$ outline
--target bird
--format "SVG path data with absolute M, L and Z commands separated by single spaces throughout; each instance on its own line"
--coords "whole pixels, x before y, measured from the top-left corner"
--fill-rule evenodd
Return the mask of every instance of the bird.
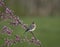
M 24 31 L 27 32 L 31 32 L 35 30 L 36 29 L 36 25 L 33 21 L 32 24 Z

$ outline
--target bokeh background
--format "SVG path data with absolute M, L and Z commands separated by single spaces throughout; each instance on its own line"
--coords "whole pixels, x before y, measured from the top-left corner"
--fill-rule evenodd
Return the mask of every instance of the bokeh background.
M 42 45 L 42 47 L 60 47 L 60 0 L 5 0 L 7 6 L 14 11 L 14 14 L 20 17 L 20 20 L 21 18 L 24 22 L 25 23 L 29 25 L 30 25 L 33 20 L 36 24 L 37 26 L 37 27 L 35 31 L 34 32 L 34 33 L 38 40 L 39 39 L 41 41 Z M 8 20 L 4 22 L 3 20 L 3 23 L 0 19 L 0 30 L 4 24 L 5 25 L 6 25 L 10 27 L 14 30 L 14 33 L 12 34 L 19 34 L 23 39 L 22 35 L 23 37 L 23 33 L 24 31 L 20 26 L 14 27 L 13 27 L 7 23 L 10 22 Z M 21 44 L 19 43 L 10 47 L 40 47 L 32 44 L 25 43 Z M 0 37 L 3 37 L 4 38 L 9 36 L 5 35 L 4 36 L 1 34 L 0 33 Z M 30 33 L 27 33 L 28 38 L 30 35 Z M 3 40 L 1 40 L 0 43 L 1 45 L 3 42 Z M 12 37 L 14 36 L 10 37 L 10 38 L 14 38 Z

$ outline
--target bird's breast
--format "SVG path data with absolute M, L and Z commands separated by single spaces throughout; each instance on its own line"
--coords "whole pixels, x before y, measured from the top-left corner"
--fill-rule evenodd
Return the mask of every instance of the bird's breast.
M 28 31 L 34 31 L 36 28 L 36 26 L 30 30 Z

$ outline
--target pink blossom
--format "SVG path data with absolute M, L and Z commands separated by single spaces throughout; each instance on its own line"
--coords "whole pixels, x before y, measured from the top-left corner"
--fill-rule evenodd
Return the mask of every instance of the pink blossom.
M 41 46 L 41 43 L 38 39 L 37 41 L 36 39 L 35 44 Z
M 13 34 L 12 33 L 12 31 L 11 30 L 7 30 L 6 34 L 7 33 L 9 35 Z
M 6 8 L 6 13 L 9 13 L 7 14 L 11 13 L 11 10 L 9 8 Z
M 12 45 L 12 41 L 7 38 L 6 37 L 4 44 L 5 46 L 10 47 Z
M 11 35 L 12 34 L 12 30 L 6 26 L 3 26 L 2 33 L 8 33 L 6 34 Z
M 15 26 L 19 25 L 20 23 L 21 25 L 21 20 L 19 20 L 19 17 L 13 16 L 13 21 L 9 24 L 11 24 Z
M 15 40 L 16 42 L 20 42 L 21 39 L 20 38 L 18 35 L 15 35 Z
M 1 0 L 0 1 L 0 6 L 3 6 L 4 4 L 5 3 Z
M 25 24 L 20 25 L 22 26 L 22 28 L 26 30 L 26 29 L 29 27 Z
M 2 33 L 5 33 L 7 28 L 7 26 L 3 26 L 2 31 Z
M 32 37 L 30 42 L 33 43 L 35 42 L 35 38 L 33 37 Z
M 12 10 L 11 10 L 8 8 L 6 8 L 5 12 L 11 16 L 13 16 L 13 14 Z

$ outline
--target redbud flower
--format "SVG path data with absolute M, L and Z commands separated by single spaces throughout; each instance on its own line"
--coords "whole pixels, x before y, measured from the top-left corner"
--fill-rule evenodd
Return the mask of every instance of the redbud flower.
M 12 34 L 12 30 L 6 26 L 3 26 L 2 33 L 8 33 L 6 34 L 11 35 Z
M 13 34 L 12 33 L 12 30 L 8 30 L 8 28 L 6 33 L 9 35 Z
M 38 40 L 36 40 L 35 43 L 36 45 L 41 46 L 41 42 Z
M 4 6 L 5 5 L 3 1 L 1 0 L 0 1 L 0 6 Z
M 7 38 L 6 37 L 4 44 L 5 46 L 10 47 L 12 45 L 12 41 Z
M 15 40 L 16 42 L 20 42 L 21 40 L 21 38 L 17 35 L 15 35 Z
M 35 38 L 33 36 L 30 41 L 32 43 L 36 42 L 35 41 Z
M 13 24 L 12 25 L 16 26 L 23 23 L 22 22 L 19 18 L 20 17 L 13 16 L 13 20 L 12 18 L 13 21 L 9 24 Z
M 7 28 L 7 26 L 3 26 L 2 31 L 2 33 L 5 33 Z
M 22 26 L 22 28 L 26 30 L 26 29 L 29 27 L 25 24 L 20 25 Z
M 13 15 L 12 9 L 11 11 L 9 8 L 6 8 L 5 12 L 8 14 L 10 14 L 10 16 L 14 16 Z

